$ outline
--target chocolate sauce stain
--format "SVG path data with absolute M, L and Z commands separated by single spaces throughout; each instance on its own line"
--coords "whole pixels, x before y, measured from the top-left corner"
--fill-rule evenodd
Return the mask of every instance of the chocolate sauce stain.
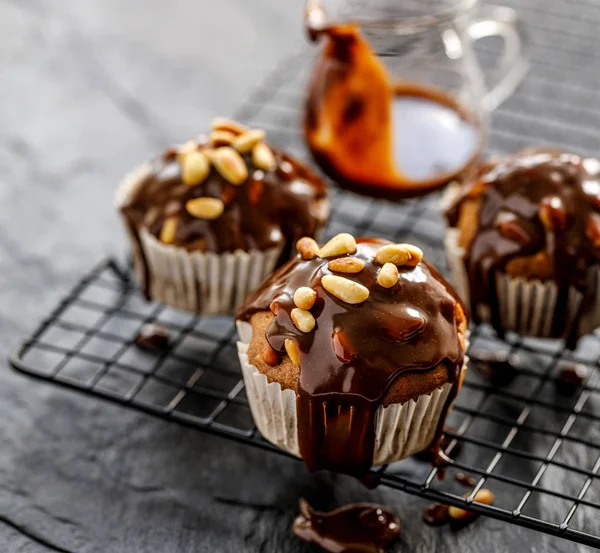
M 492 384 L 498 386 L 507 386 L 511 384 L 518 374 L 518 368 L 520 365 L 520 359 L 517 354 L 500 351 L 493 352 L 481 349 L 476 349 L 469 352 L 471 363 L 475 370 Z
M 169 348 L 170 342 L 170 338 L 169 331 L 165 328 L 156 324 L 149 323 L 142 326 L 135 338 L 135 344 L 144 349 L 159 351 L 165 351 Z
M 477 482 L 477 480 L 473 477 L 462 472 L 458 472 L 455 476 L 455 480 L 464 486 L 470 488 L 474 488 Z
M 587 379 L 589 371 L 585 365 L 568 362 L 560 364 L 557 380 L 554 382 L 556 391 L 559 395 L 566 396 L 574 395 L 581 387 Z
M 360 503 L 348 505 L 327 513 L 319 512 L 312 509 L 306 500 L 301 499 L 299 505 L 300 513 L 293 524 L 292 530 L 295 535 L 302 540 L 316 545 L 326 552 L 335 553 L 382 553 L 397 540 L 400 534 L 400 520 L 391 512 L 381 505 Z
M 444 525 L 449 522 L 449 506 L 444 504 L 438 503 L 433 503 L 428 506 L 424 511 L 423 516 L 423 521 L 427 524 L 431 526 L 440 526 Z

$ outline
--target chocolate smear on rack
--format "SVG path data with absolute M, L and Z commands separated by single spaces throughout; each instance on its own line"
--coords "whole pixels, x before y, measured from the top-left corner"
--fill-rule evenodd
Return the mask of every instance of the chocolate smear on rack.
M 462 485 L 469 488 L 474 488 L 477 483 L 477 481 L 474 477 L 469 475 L 462 472 L 458 472 L 455 476 L 455 480 Z
M 464 362 L 464 351 L 458 327 L 465 323 L 463 304 L 440 274 L 424 260 L 410 266 L 398 267 L 398 284 L 388 289 L 378 284 L 377 277 L 382 265 L 373 262 L 377 252 L 390 242 L 379 239 L 356 239 L 356 251 L 351 256 L 364 262 L 364 267 L 356 274 L 347 275 L 361 294 L 368 292 L 367 300 L 354 304 L 340 300 L 326 288 L 335 277 L 328 268 L 328 260 L 317 257 L 303 259 L 299 256 L 272 275 L 238 312 L 238 318 L 248 322 L 255 313 L 270 311 L 274 315 L 266 331 L 267 342 L 277 353 L 284 354 L 291 345 L 299 367 L 297 396 L 298 436 L 300 453 L 310 471 L 326 469 L 361 477 L 369 472 L 374 460 L 376 412 L 397 379 L 410 373 L 406 386 L 427 386 L 432 380 L 438 387 L 446 383 L 451 385 L 431 446 L 437 451 L 445 419 L 460 386 L 460 376 Z M 316 300 L 311 310 L 317 325 L 313 331 L 303 333 L 294 323 L 292 312 L 296 309 L 293 299 L 296 289 L 306 286 L 316 291 Z M 416 390 L 412 396 L 403 388 L 396 393 L 403 393 L 407 399 L 397 401 L 403 403 L 422 394 Z M 435 453 L 435 462 L 447 463 L 447 456 Z
M 511 384 L 518 374 L 518 368 L 520 364 L 520 360 L 518 354 L 501 351 L 491 351 L 479 349 L 471 349 L 469 352 L 469 358 L 476 371 L 493 384 L 499 386 L 507 386 Z
M 169 348 L 170 342 L 170 336 L 169 331 L 164 327 L 153 323 L 149 323 L 142 326 L 135 338 L 135 344 L 144 349 L 159 351 L 165 351 Z
M 363 503 L 351 504 L 327 513 L 320 512 L 313 510 L 306 500 L 300 499 L 300 513 L 293 524 L 292 530 L 295 535 L 302 540 L 316 545 L 324 551 L 332 553 L 383 553 L 400 537 L 400 522 L 397 516 L 383 506 Z
M 589 372 L 585 365 L 571 362 L 564 362 L 559 365 L 559 370 L 555 384 L 555 388 L 558 394 L 568 396 L 575 394 L 587 380 Z
M 531 310 L 516 315 L 526 322 L 532 317 L 542 317 L 550 323 L 543 333 L 552 338 L 566 338 L 568 348 L 574 348 L 580 335 L 586 331 L 584 323 L 586 316 L 597 305 L 596 285 L 589 286 L 590 267 L 597 267 L 600 261 L 600 164 L 598 160 L 556 150 L 527 149 L 510 156 L 485 163 L 446 213 L 451 227 L 459 227 L 461 214 L 470 212 L 473 201 L 478 204 L 476 231 L 467 246 L 464 261 L 469 278 L 471 310 L 475 322 L 488 320 L 499 334 L 504 333 L 499 298 L 505 287 L 500 277 L 504 275 L 524 275 L 531 268 L 544 281 L 553 281 L 558 293 L 554 303 L 540 314 Z M 572 298 L 575 292 L 583 296 L 577 307 Z

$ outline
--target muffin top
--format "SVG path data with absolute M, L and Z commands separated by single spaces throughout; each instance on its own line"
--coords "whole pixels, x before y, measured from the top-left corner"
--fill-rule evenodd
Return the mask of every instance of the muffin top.
M 314 234 L 327 217 L 326 187 L 321 179 L 306 167 L 289 156 L 264 143 L 265 133 L 259 129 L 250 129 L 236 122 L 218 118 L 213 121 L 211 132 L 206 136 L 169 149 L 143 169 L 119 200 L 120 208 L 137 230 L 145 229 L 162 242 L 194 251 L 205 251 L 218 253 L 253 249 L 264 250 L 295 241 L 301 236 Z
M 585 285 L 589 265 L 600 260 L 600 161 L 590 158 L 584 159 L 577 155 L 556 150 L 538 150 L 526 149 L 508 157 L 490 161 L 482 166 L 447 212 L 449 223 L 460 230 L 459 245 L 466 250 L 468 263 L 501 269 L 511 275 L 534 279 L 566 280 L 578 286 Z
M 423 259 L 421 249 L 408 244 L 393 244 L 385 240 L 368 238 L 355 239 L 350 234 L 339 234 L 321 248 L 312 239 L 304 238 L 297 243 L 299 254 L 270 277 L 238 312 L 238 318 L 253 322 L 253 337 L 248 357 L 269 379 L 298 392 L 298 418 L 307 431 L 299 432 L 301 453 L 310 469 L 331 468 L 352 472 L 371 467 L 374 444 L 363 442 L 373 438 L 374 411 L 382 404 L 401 403 L 427 393 L 448 382 L 457 382 L 463 364 L 467 321 L 461 301 L 439 273 Z M 357 438 L 353 452 L 337 458 L 329 436 L 324 451 L 319 450 L 322 416 L 317 405 L 330 404 L 365 408 L 355 412 L 353 424 L 362 426 L 362 438 Z M 317 409 L 317 416 L 309 415 L 310 409 Z

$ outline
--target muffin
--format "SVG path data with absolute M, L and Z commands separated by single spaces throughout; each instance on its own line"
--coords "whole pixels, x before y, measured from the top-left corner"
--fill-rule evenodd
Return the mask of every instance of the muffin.
M 446 248 L 454 282 L 460 295 L 471 308 L 474 321 L 489 322 L 501 335 L 508 330 L 530 336 L 566 339 L 570 346 L 575 345 L 578 338 L 600 325 L 600 309 L 598 302 L 600 243 L 600 161 L 590 158 L 584 159 L 574 154 L 553 150 L 537 150 L 527 149 L 505 158 L 495 159 L 483 165 L 451 202 L 446 214 L 450 226 L 446 236 Z
M 308 168 L 291 157 L 264 143 L 265 132 L 259 129 L 249 129 L 239 123 L 219 118 L 214 121 L 209 135 L 169 149 L 151 163 L 145 164 L 127 177 L 117 192 L 117 203 L 131 241 L 136 272 L 147 297 L 167 305 L 205 314 L 232 312 L 277 266 L 289 259 L 295 243 L 302 235 L 314 236 L 326 221 L 329 210 L 326 188 L 322 180 Z
M 466 360 L 467 320 L 462 303 L 440 274 L 422 258 L 422 252 L 415 246 L 340 234 L 320 248 L 313 239 L 304 238 L 298 242 L 298 255 L 274 273 L 238 311 L 239 353 L 247 394 L 256 424 L 265 438 L 290 453 L 302 457 L 310 470 L 326 469 L 363 476 L 370 467 L 402 459 L 432 445 L 436 450 L 446 416 L 460 387 Z

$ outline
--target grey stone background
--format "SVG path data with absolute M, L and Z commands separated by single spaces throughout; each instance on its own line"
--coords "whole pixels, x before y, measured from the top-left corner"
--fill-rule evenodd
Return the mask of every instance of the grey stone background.
M 301 1 L 249 0 L 0 0 L 0 351 L 7 356 L 87 268 L 105 254 L 123 253 L 124 241 L 112 205 L 113 190 L 121 176 L 136 163 L 202 128 L 214 115 L 230 113 L 273 64 L 300 41 Z M 420 520 L 424 502 L 387 489 L 369 492 L 347 477 L 308 474 L 301 464 L 177 426 L 15 375 L 3 361 L 0 373 L 0 552 L 175 552 L 256 551 L 276 553 L 311 550 L 289 535 L 299 495 L 317 500 L 322 508 L 357 500 L 382 501 L 395 510 L 403 522 L 403 537 L 397 551 L 580 551 L 583 547 L 492 520 L 483 520 L 459 533 L 425 527 Z M 593 21 L 588 21 L 578 43 L 563 39 L 575 55 L 555 55 L 564 67 L 537 70 L 546 81 L 567 79 L 590 89 L 598 88 L 598 62 L 577 53 L 597 46 Z M 560 18 L 548 18 L 549 29 L 538 35 L 539 52 L 557 43 L 556 31 L 569 24 L 569 2 L 552 3 Z M 529 131 L 566 145 L 576 143 L 553 123 L 523 122 Z M 598 143 L 593 118 L 584 117 L 583 149 L 594 149 Z M 509 132 L 497 138 L 500 149 L 515 149 Z M 530 114 L 537 109 L 524 98 L 511 103 Z M 545 2 L 531 0 L 526 5 L 543 11 Z M 580 124 L 575 115 L 565 113 L 565 124 Z M 538 92 L 538 80 L 527 83 L 526 90 Z M 587 8 L 600 18 L 593 1 Z M 589 105 L 587 97 L 575 101 Z

